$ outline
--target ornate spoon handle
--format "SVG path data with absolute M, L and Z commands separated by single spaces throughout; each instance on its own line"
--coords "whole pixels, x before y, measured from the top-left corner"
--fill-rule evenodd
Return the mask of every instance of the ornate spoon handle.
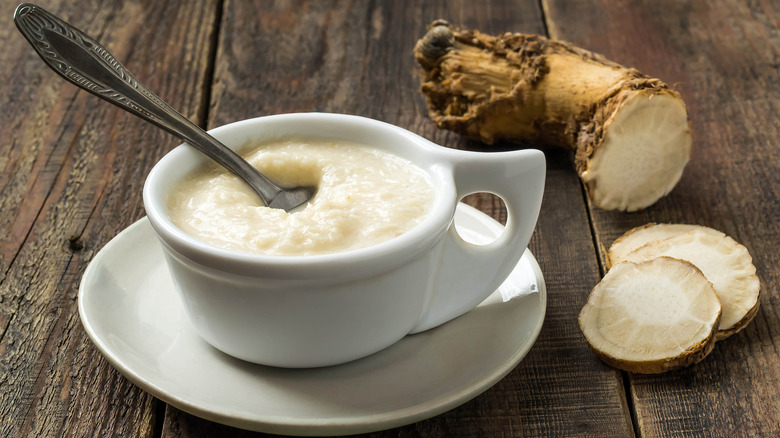
M 18 28 L 46 64 L 65 79 L 83 89 L 124 109 L 177 136 L 242 178 L 257 192 L 265 205 L 278 206 L 272 204 L 282 189 L 264 176 L 237 154 L 194 124 L 149 90 L 112 55 L 94 39 L 36 5 L 22 3 L 16 10 L 14 20 Z

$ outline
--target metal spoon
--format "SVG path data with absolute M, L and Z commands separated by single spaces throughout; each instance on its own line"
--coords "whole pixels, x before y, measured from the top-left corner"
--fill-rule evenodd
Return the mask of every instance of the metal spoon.
M 92 38 L 36 5 L 24 3 L 18 6 L 14 15 L 14 21 L 20 31 L 48 66 L 64 78 L 81 88 L 120 107 L 141 118 L 177 136 L 244 180 L 260 197 L 264 205 L 289 211 L 307 202 L 316 191 L 316 187 L 283 188 L 274 183 L 241 157 L 183 116 L 144 86 L 103 47 Z

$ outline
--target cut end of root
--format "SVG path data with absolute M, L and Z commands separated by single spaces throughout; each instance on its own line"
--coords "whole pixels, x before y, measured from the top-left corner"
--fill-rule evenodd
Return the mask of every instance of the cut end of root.
M 684 367 L 700 361 L 712 350 L 715 339 L 714 335 L 720 319 L 721 307 L 712 285 L 696 267 L 684 261 L 663 257 L 636 264 L 628 262 L 616 265 L 593 290 L 579 316 L 580 328 L 589 345 L 602 360 L 615 367 L 637 373 L 659 373 Z
M 685 106 L 681 98 L 672 92 L 658 94 L 642 93 L 634 94 L 620 103 L 619 109 L 611 112 L 611 118 L 604 121 L 599 146 L 581 148 L 590 152 L 591 156 L 578 155 L 578 167 L 594 204 L 599 208 L 634 211 L 648 207 L 670 192 L 679 181 L 691 155 L 692 139 Z

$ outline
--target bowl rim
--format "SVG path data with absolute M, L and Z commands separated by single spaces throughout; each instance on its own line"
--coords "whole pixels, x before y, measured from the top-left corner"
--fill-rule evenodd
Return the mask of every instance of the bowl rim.
M 444 154 L 437 154 L 435 149 L 445 149 L 407 130 L 388 123 L 364 117 L 344 114 L 311 112 L 272 115 L 240 120 L 209 130 L 214 137 L 223 140 L 233 132 L 248 129 L 261 128 L 265 125 L 298 123 L 326 125 L 334 135 L 325 135 L 321 138 L 339 138 L 352 141 L 348 129 L 371 130 L 382 136 L 393 136 L 404 143 L 403 150 L 419 149 L 418 161 L 410 159 L 408 152 L 397 154 L 415 164 L 427 174 L 435 192 L 433 204 L 427 216 L 418 225 L 397 237 L 366 247 L 333 253 L 299 256 L 258 254 L 223 248 L 197 239 L 175 226 L 166 213 L 166 190 L 162 181 L 167 170 L 177 162 L 194 155 L 201 156 L 196 160 L 205 162 L 209 159 L 185 143 L 175 147 L 156 163 L 145 180 L 143 191 L 143 200 L 147 215 L 158 237 L 175 256 L 182 257 L 203 267 L 240 274 L 258 275 L 284 278 L 293 275 L 303 278 L 333 276 L 333 268 L 346 265 L 367 275 L 409 262 L 433 246 L 450 226 L 458 199 L 453 176 L 453 165 L 443 158 Z M 241 144 L 225 143 L 232 148 L 240 148 Z M 300 133 L 300 137 L 316 137 Z

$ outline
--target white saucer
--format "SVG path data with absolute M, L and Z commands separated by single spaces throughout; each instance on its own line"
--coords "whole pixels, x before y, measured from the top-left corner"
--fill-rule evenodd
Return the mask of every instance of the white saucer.
M 371 432 L 413 423 L 443 413 L 481 394 L 515 368 L 534 343 L 540 331 L 546 308 L 546 291 L 542 274 L 532 254 L 528 250 L 506 284 L 474 310 L 440 327 L 411 336 L 372 356 L 339 366 L 304 370 L 280 369 L 247 363 L 223 354 L 200 339 L 187 320 L 170 279 L 157 238 L 145 217 L 119 234 L 96 255 L 85 272 L 79 291 L 79 313 L 87 333 L 109 362 L 135 384 L 156 397 L 184 411 L 203 418 L 241 428 L 278 434 L 335 435 Z M 497 236 L 504 227 L 486 215 L 461 203 L 455 216 L 458 229 L 467 240 Z

